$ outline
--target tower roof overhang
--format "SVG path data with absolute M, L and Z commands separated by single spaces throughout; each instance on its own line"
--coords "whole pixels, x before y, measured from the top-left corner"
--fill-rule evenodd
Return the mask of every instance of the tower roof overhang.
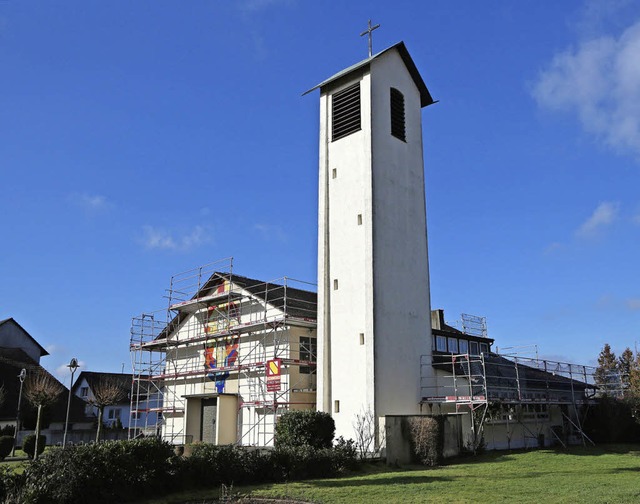
M 436 103 L 432 97 L 414 62 L 409 53 L 403 41 L 401 41 L 376 54 L 349 67 L 335 74 L 329 78 L 303 93 L 303 96 L 308 94 L 317 89 L 322 89 L 330 84 L 355 72 L 361 71 L 370 65 L 372 61 L 393 50 L 397 50 L 420 93 L 421 101 L 421 108 Z

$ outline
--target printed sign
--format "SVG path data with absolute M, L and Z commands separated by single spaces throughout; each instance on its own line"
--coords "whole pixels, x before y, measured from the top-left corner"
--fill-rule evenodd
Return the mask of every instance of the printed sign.
M 267 392 L 277 392 L 281 390 L 281 359 L 275 359 L 267 361 L 266 366 Z

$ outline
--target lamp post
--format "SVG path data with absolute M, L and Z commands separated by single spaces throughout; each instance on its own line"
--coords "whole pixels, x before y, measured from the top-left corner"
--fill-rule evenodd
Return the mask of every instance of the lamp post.
M 26 378 L 27 372 L 25 368 L 22 368 L 18 377 L 20 381 L 20 385 L 18 401 L 16 419 L 16 425 L 14 435 L 12 451 L 12 457 L 16 456 L 15 455 L 15 447 L 16 447 L 18 431 L 20 430 L 20 423 L 21 401 L 23 386 L 23 384 Z
M 71 379 L 69 391 L 67 408 L 66 415 L 65 426 L 63 440 L 63 449 L 66 445 L 68 427 L 70 408 L 71 399 L 72 393 L 73 379 L 75 371 L 77 370 L 79 366 L 78 362 L 76 358 L 72 358 L 70 362 L 67 366 L 71 372 Z

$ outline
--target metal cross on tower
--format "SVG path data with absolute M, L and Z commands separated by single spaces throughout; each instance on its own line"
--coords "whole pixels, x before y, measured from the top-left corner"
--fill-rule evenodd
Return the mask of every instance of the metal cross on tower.
M 368 29 L 362 32 L 360 35 L 361 36 L 368 34 L 368 51 L 369 57 L 372 57 L 372 32 L 376 29 L 380 27 L 380 23 L 372 27 L 370 18 L 368 21 Z

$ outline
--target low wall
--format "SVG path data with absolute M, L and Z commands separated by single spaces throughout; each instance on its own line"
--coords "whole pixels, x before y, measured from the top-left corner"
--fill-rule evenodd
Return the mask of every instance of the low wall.
M 408 420 L 412 418 L 431 416 L 431 415 L 397 415 L 392 416 L 385 416 L 385 455 L 387 464 L 394 465 L 406 465 L 412 463 L 412 452 L 408 433 L 407 424 Z M 443 438 L 444 442 L 443 455 L 446 458 L 455 456 L 460 453 L 462 446 L 462 415 L 447 415 L 443 417 L 444 419 L 444 429 Z

